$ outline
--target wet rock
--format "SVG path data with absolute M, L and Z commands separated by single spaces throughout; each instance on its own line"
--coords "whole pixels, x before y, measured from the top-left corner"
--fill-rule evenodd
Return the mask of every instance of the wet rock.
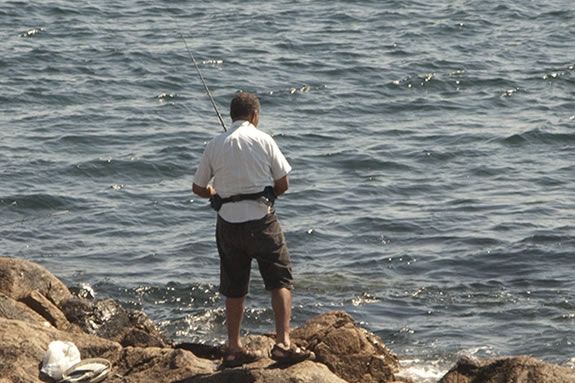
M 77 297 L 71 297 L 61 303 L 60 307 L 69 321 L 77 325 L 85 332 L 118 342 L 125 346 L 156 347 L 165 347 L 167 343 L 152 321 L 143 313 L 135 311 L 129 311 L 121 307 L 118 303 L 111 299 L 92 301 Z
M 63 283 L 43 267 L 32 262 L 20 259 L 5 257 L 0 257 L 0 291 L 6 295 L 16 300 L 22 299 L 29 295 L 31 291 L 37 290 L 41 294 L 57 305 L 64 300 L 71 297 L 71 293 Z
M 86 299 L 91 300 L 95 299 L 95 293 L 91 286 L 90 286 L 86 284 L 83 284 L 79 286 L 73 286 L 69 287 L 70 292 L 75 296 L 77 297 Z
M 316 354 L 316 361 L 323 363 L 339 377 L 351 383 L 374 383 L 391 382 L 396 380 L 394 373 L 399 371 L 399 360 L 383 343 L 379 337 L 357 326 L 351 316 L 344 312 L 331 312 L 313 318 L 300 328 L 294 330 L 292 334 L 293 339 L 297 344 L 302 345 Z
M 95 302 L 76 297 L 73 297 L 62 302 L 60 307 L 69 321 L 79 326 L 84 332 L 97 335 L 104 338 L 109 339 L 120 340 L 124 330 L 130 323 L 128 315 L 114 300 L 106 300 Z
M 108 339 L 119 341 L 123 338 L 126 330 L 130 325 L 130 321 L 128 313 L 116 301 L 109 299 L 94 302 L 89 305 L 90 310 L 86 312 L 88 315 L 84 322 L 90 325 L 90 329 L 94 331 L 99 336 Z
M 533 358 L 524 356 L 497 359 L 481 360 L 467 358 L 463 358 L 458 361 L 455 367 L 450 370 L 438 383 L 551 383 L 575 383 L 575 371 L 557 365 L 549 364 Z

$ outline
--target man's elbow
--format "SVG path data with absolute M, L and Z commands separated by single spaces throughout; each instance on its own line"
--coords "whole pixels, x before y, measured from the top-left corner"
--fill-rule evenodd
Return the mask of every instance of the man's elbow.
M 274 182 L 274 193 L 278 196 L 284 193 L 288 190 L 289 186 L 289 182 L 287 176 L 285 176 Z
M 194 183 L 192 186 L 192 192 L 197 195 L 200 195 L 199 187 Z
M 209 193 L 208 189 L 202 187 L 194 183 L 192 186 L 192 192 L 197 195 L 203 198 L 209 198 Z

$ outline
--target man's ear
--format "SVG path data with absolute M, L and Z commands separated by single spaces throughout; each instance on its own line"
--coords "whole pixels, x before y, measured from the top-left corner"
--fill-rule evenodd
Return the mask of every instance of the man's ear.
M 252 111 L 250 114 L 249 119 L 250 123 L 254 124 L 252 125 L 257 125 L 259 121 L 259 112 L 257 111 Z

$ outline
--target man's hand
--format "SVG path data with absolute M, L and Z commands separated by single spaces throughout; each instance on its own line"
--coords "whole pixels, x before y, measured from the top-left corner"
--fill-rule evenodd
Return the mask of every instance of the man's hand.
M 215 189 L 210 185 L 206 187 L 202 187 L 194 183 L 192 189 L 193 193 L 203 198 L 209 198 L 216 193 Z

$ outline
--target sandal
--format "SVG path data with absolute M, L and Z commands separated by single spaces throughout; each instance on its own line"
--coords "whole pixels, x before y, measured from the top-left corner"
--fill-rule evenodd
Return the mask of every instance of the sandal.
M 62 379 L 57 382 L 59 383 L 97 383 L 102 381 L 107 377 L 111 370 L 111 364 L 108 360 L 100 358 L 93 358 L 89 359 L 85 359 L 67 369 L 63 374 Z
M 275 344 L 272 349 L 271 354 L 271 358 L 280 364 L 294 364 L 299 363 L 306 360 L 315 360 L 315 354 L 311 351 L 305 349 L 305 348 L 296 346 L 294 343 L 289 348 L 285 348 L 285 346 L 279 344 Z
M 242 349 L 238 351 L 226 351 L 224 354 L 221 366 L 223 368 L 230 368 L 242 366 L 242 365 L 252 363 L 262 358 L 261 354 L 255 351 L 250 351 L 248 350 Z

